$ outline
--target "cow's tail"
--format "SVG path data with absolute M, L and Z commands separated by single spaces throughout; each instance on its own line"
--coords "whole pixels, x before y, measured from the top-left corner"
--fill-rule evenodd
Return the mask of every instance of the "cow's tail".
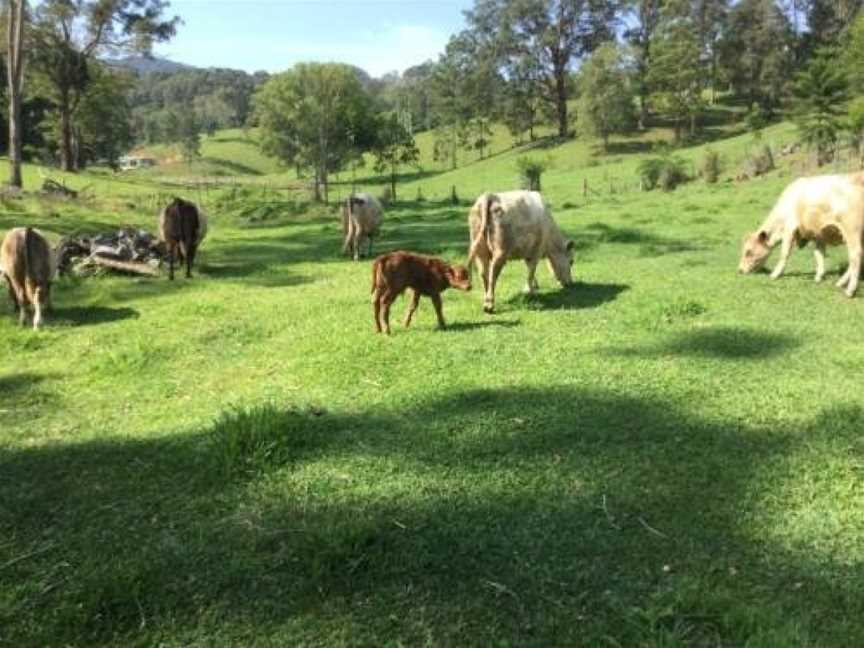
M 480 226 L 475 236 L 470 245 L 468 257 L 466 264 L 470 272 L 473 267 L 473 262 L 477 255 L 481 245 L 485 244 L 488 226 L 488 217 L 491 205 L 496 198 L 494 194 L 486 193 L 481 197 L 480 210 Z
M 36 237 L 32 227 L 26 227 L 24 232 L 22 253 L 24 269 L 24 289 L 28 299 L 34 308 L 34 328 L 38 328 L 41 323 L 42 315 L 41 305 L 44 297 L 42 279 L 34 271 L 33 259 L 39 253 L 36 249 Z
M 192 248 L 198 241 L 200 222 L 199 213 L 197 205 L 190 204 L 188 213 L 191 217 L 188 218 L 184 217 L 180 219 L 179 227 L 180 233 L 180 238 L 183 242 L 187 250 Z

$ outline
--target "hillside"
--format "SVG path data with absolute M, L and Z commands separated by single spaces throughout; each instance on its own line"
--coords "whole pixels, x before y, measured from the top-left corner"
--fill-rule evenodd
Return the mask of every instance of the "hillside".
M 49 325 L 37 334 L 18 326 L 3 296 L 0 323 L 0 566 L 6 586 L 0 595 L 0 641 L 14 645 L 452 645 L 831 646 L 864 644 L 864 497 L 861 490 L 860 389 L 826 397 L 826 385 L 845 385 L 864 364 L 864 351 L 856 344 L 864 298 L 849 300 L 829 282 L 814 285 L 811 255 L 799 250 L 782 280 L 735 274 L 741 236 L 761 220 L 802 161 L 778 156 L 780 169 L 752 182 L 690 183 L 671 193 L 636 191 L 634 172 L 661 131 L 616 142 L 609 156 L 578 140 L 530 151 L 552 161 L 543 190 L 563 231 L 575 242 L 574 287 L 562 288 L 541 268 L 538 295 L 523 295 L 524 265 L 509 262 L 500 278 L 496 315 L 483 315 L 479 278 L 472 293 L 445 292 L 446 331 L 436 331 L 430 303 L 423 301 L 411 329 L 395 326 L 392 338 L 373 334 L 368 263 L 343 258 L 337 207 L 310 206 L 301 193 L 275 192 L 281 178 L 238 133 L 221 133 L 208 143 L 208 159 L 240 161 L 247 168 L 220 187 L 198 187 L 196 171 L 177 164 L 174 175 L 50 174 L 86 192 L 76 201 L 33 194 L 45 171 L 28 164 L 24 198 L 3 197 L 0 228 L 33 224 L 54 240 L 64 233 L 109 231 L 127 223 L 154 230 L 158 210 L 173 192 L 204 202 L 211 225 L 191 281 L 110 276 L 59 279 L 53 287 Z M 420 186 L 426 196 L 445 197 L 454 184 L 465 201 L 487 187 L 512 187 L 517 150 L 505 149 L 454 171 L 433 168 L 399 187 L 405 199 L 389 206 L 374 253 L 404 248 L 464 261 L 467 245 L 466 204 L 412 199 Z M 754 145 L 749 134 L 710 143 L 732 164 Z M 776 147 L 794 134 L 782 123 L 762 135 Z M 844 251 L 833 249 L 828 260 L 833 280 L 844 266 Z M 709 144 L 678 151 L 695 165 Z M 382 187 L 366 169 L 364 187 Z

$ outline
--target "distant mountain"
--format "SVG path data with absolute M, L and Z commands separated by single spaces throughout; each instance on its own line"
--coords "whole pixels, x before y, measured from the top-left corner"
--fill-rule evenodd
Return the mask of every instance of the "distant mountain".
M 151 57 L 137 56 L 127 56 L 122 58 L 110 59 L 104 61 L 109 65 L 129 69 L 141 75 L 157 72 L 162 73 L 174 73 L 186 70 L 197 69 L 192 66 L 161 58 Z

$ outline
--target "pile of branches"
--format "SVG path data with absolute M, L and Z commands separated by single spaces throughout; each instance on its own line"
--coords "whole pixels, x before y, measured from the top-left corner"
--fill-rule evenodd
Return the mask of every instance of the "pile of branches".
M 63 238 L 57 248 L 57 266 L 60 274 L 69 273 L 80 276 L 90 275 L 104 269 L 130 274 L 153 276 L 157 275 L 166 253 L 164 245 L 153 235 L 143 230 L 129 227 L 125 227 L 115 233 L 101 234 L 91 237 L 87 236 Z

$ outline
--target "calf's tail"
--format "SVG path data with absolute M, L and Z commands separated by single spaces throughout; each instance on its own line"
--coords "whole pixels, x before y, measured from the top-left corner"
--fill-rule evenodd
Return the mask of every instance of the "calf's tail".
M 376 291 L 378 285 L 378 281 L 380 273 L 381 260 L 377 259 L 373 262 L 372 269 L 372 279 L 371 292 L 373 295 Z

